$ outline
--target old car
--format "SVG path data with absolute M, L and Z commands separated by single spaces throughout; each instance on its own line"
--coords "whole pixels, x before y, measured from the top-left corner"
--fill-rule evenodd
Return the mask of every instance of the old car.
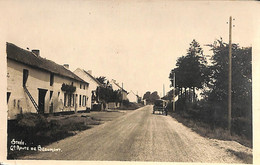
M 160 114 L 165 114 L 167 117 L 168 112 L 167 107 L 166 109 L 168 102 L 166 100 L 160 99 L 156 99 L 158 100 L 155 100 L 153 108 L 153 113 L 154 115 L 157 110 Z

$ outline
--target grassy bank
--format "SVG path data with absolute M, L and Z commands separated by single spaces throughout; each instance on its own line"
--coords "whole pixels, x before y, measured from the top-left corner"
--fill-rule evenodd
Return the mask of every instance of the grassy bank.
M 217 127 L 213 128 L 208 124 L 199 120 L 192 118 L 192 116 L 185 113 L 182 114 L 178 113 L 170 113 L 171 116 L 177 120 L 177 121 L 190 128 L 197 133 L 204 137 L 222 140 L 231 140 L 236 141 L 243 145 L 251 148 L 253 147 L 252 140 L 249 139 L 242 135 L 238 135 L 233 133 L 232 136 L 229 133 L 229 131 L 220 127 Z
M 186 126 L 190 128 L 195 132 L 204 137 L 212 139 L 224 140 L 231 141 L 235 141 L 241 144 L 250 148 L 252 148 L 253 147 L 252 140 L 247 138 L 246 136 L 234 134 L 230 135 L 229 131 L 220 127 L 218 127 L 212 128 L 210 125 L 199 120 L 194 119 L 191 115 L 189 115 L 186 113 L 176 113 L 170 112 L 169 114 L 179 122 Z M 253 160 L 253 155 L 242 152 L 232 151 L 234 150 L 227 149 L 227 152 L 229 152 L 234 155 L 239 159 L 248 164 L 252 164 Z
M 16 159 L 20 156 L 27 154 L 31 154 L 33 152 L 27 149 L 32 147 L 36 147 L 39 145 L 44 146 L 53 142 L 66 138 L 66 137 L 74 135 L 79 131 L 85 130 L 91 128 L 92 125 L 97 125 L 101 122 L 92 117 L 85 115 L 81 114 L 80 116 L 76 115 L 65 115 L 45 117 L 45 116 L 37 114 L 27 113 L 29 114 L 23 114 L 18 116 L 17 120 L 8 121 L 8 154 L 7 159 Z

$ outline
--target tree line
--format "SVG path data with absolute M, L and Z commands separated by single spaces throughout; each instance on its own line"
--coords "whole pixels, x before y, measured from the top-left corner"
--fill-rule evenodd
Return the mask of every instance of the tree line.
M 186 55 L 179 57 L 176 62 L 176 67 L 170 71 L 169 78 L 172 84 L 175 83 L 176 88 L 175 93 L 178 99 L 176 103 L 176 113 L 186 113 L 197 119 L 209 124 L 212 128 L 219 127 L 227 128 L 228 102 L 228 62 L 229 44 L 225 43 L 221 38 L 216 40 L 211 44 L 207 44 L 213 54 L 210 59 L 205 55 L 199 43 L 195 39 L 191 42 Z M 249 138 L 252 138 L 252 47 L 240 47 L 239 44 L 232 44 L 232 122 L 232 132 L 243 135 Z M 173 92 L 171 91 L 167 93 L 165 98 L 171 100 Z
M 96 99 L 98 98 L 101 102 L 106 103 L 113 102 L 118 103 L 122 102 L 122 94 L 120 90 L 113 90 L 112 85 L 104 76 L 100 76 L 96 78 L 102 85 L 103 86 L 98 86 L 96 90 L 97 91 L 95 100 Z

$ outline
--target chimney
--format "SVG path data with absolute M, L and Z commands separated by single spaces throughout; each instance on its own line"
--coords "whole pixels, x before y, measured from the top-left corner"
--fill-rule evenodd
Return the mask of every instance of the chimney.
M 64 64 L 63 66 L 67 69 L 69 70 L 69 64 Z
M 92 75 L 92 70 L 88 70 L 87 72 L 91 75 Z
M 36 49 L 33 49 L 32 52 L 34 55 L 38 57 L 39 55 L 40 57 L 40 50 Z

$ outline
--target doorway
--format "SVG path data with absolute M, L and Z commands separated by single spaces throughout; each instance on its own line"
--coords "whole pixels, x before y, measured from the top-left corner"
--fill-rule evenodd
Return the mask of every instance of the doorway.
M 25 86 L 28 78 L 29 71 L 27 69 L 23 69 L 23 88 Z
M 78 103 L 77 98 L 78 100 L 78 95 L 76 93 L 75 98 L 75 112 L 77 112 L 77 107 L 78 109 L 77 105 Z
M 43 114 L 44 113 L 45 105 L 45 100 L 46 92 L 49 90 L 43 89 L 38 88 L 38 103 L 39 113 Z

